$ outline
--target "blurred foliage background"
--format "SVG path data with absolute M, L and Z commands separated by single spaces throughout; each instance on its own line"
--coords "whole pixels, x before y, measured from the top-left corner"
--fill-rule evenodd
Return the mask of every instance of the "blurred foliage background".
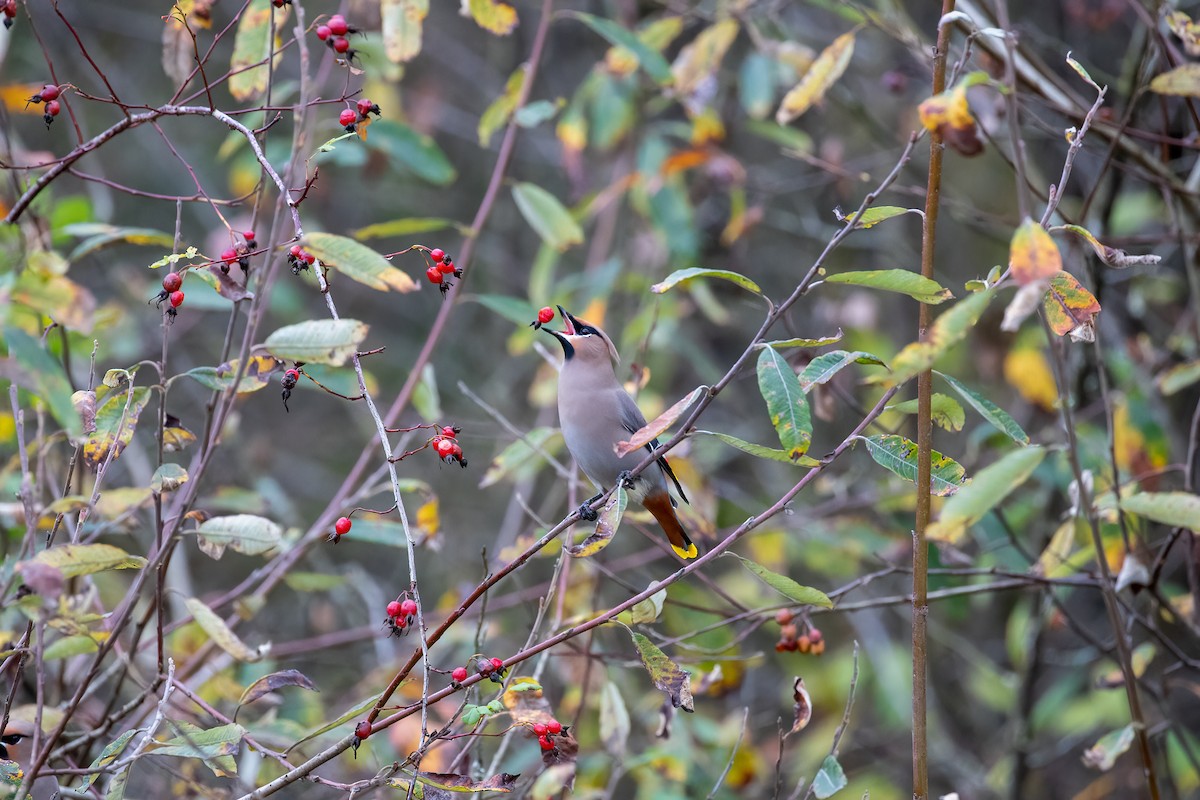
M 570 463 L 555 426 L 556 344 L 527 326 L 540 306 L 559 304 L 608 330 L 624 359 L 619 369 L 649 419 L 699 385 L 715 384 L 754 337 L 764 315 L 763 300 L 719 280 L 656 294 L 649 289 L 677 268 L 736 270 L 777 301 L 789 294 L 849 214 L 898 162 L 927 96 L 938 10 L 931 3 L 563 1 L 556 9 L 504 182 L 457 291 L 447 300 L 422 278 L 426 264 L 415 250 L 392 260 L 420 286 L 411 293 L 376 292 L 330 272 L 340 315 L 369 323 L 368 388 L 385 408 L 407 378 L 442 303 L 457 303 L 401 424 L 458 424 L 466 471 L 423 452 L 397 464 L 424 535 L 417 557 L 427 615 L 440 619 L 480 580 L 592 493 L 588 484 L 562 480 L 541 454 Z M 818 770 L 842 717 L 858 642 L 857 697 L 840 752 L 848 797 L 909 797 L 911 484 L 880 468 L 860 445 L 837 462 L 787 509 L 737 546 L 747 558 L 838 597 L 836 611 L 805 610 L 827 642 L 823 655 L 775 651 L 782 598 L 728 558 L 671 586 L 660 618 L 644 630 L 693 675 L 697 713 L 675 717 L 670 739 L 657 738 L 661 703 L 624 631 L 606 625 L 516 669 L 539 677 L 553 713 L 578 727 L 577 798 L 781 797 Z M 1092 99 L 1065 61 L 1068 50 L 1110 94 L 1064 188 L 1060 214 L 1114 247 L 1163 256 L 1161 265 L 1111 270 L 1078 238 L 1056 237 L 1066 265 L 1100 300 L 1099 345 L 1066 344 L 1080 455 L 1101 494 L 1112 487 L 1112 458 L 1127 488 L 1193 491 L 1196 331 L 1195 118 L 1188 101 L 1146 92 L 1150 76 L 1193 57 L 1152 5 L 1114 0 L 1010 3 L 1027 74 L 1019 85 L 1020 127 L 1034 193 L 1045 196 Z M 968 338 L 937 365 L 1010 413 L 1034 442 L 1055 448 L 1027 482 L 956 544 L 934 550 L 930 626 L 930 758 L 934 792 L 970 798 L 1136 797 L 1144 786 L 1136 747 L 1103 772 L 1082 763 L 1083 751 L 1130 721 L 1089 539 L 1082 532 L 1041 557 L 1071 507 L 1069 470 L 1047 340 L 1037 324 L 1003 334 L 995 302 Z M 169 564 L 167 619 L 186 620 L 185 596 L 240 610 L 243 641 L 274 644 L 265 661 L 237 664 L 214 649 L 194 623 L 169 632 L 168 645 L 189 687 L 229 716 L 246 685 L 277 668 L 302 670 L 322 691 L 286 690 L 237 718 L 257 740 L 281 750 L 383 688 L 415 641 L 387 638 L 381 608 L 409 583 L 404 541 L 366 515 L 336 548 L 314 529 L 348 470 L 377 434 L 364 408 L 302 382 L 282 414 L 276 382 L 239 397 L 199 483 L 198 510 L 263 515 L 286 528 L 281 549 L 305 548 L 282 586 L 254 593 L 278 551 L 210 560 L 187 534 Z M 308 32 L 309 64 L 301 64 L 288 21 L 269 99 L 234 99 L 223 82 L 240 16 L 267 4 L 220 1 L 197 36 L 217 107 L 258 129 L 266 156 L 281 171 L 289 159 L 301 71 L 313 82 L 302 156 L 316 179 L 300 207 L 306 229 L 348 235 L 388 255 L 418 243 L 457 254 L 493 171 L 517 71 L 530 55 L 541 4 L 515 2 L 516 29 L 497 37 L 449 1 L 429 2 L 417 56 L 399 65 L 385 56 L 379 2 L 304 3 L 307 21 L 338 10 L 362 30 L 352 73 Z M 177 196 L 245 199 L 218 209 L 234 231 L 267 229 L 278 199 L 243 138 L 209 117 L 166 117 L 115 136 L 45 188 L 18 223 L 0 228 L 4 328 L 41 335 L 73 390 L 87 386 L 94 341 L 96 376 L 159 356 L 163 317 L 151 304 L 163 272 L 146 267 L 173 249 Z M 109 91 L 137 109 L 168 103 L 177 85 L 162 69 L 166 2 L 30 2 L 1 38 L 3 161 L 8 167 L 49 162 L 121 119 Z M 562 561 L 555 544 L 494 589 L 430 654 L 447 671 L 477 651 L 505 657 L 521 649 L 547 590 L 560 586 L 547 612 L 558 627 L 595 616 L 676 569 L 643 520 L 629 517 L 613 544 L 594 559 Z M 1164 797 L 1199 792 L 1196 577 L 1190 535 L 1163 556 L 1151 588 L 1121 594 L 1132 640 L 1143 656 L 1142 691 Z M 1004 95 L 992 84 L 969 92 L 984 147 L 974 158 L 947 152 L 935 278 L 956 295 L 1005 261 L 1018 218 Z M 685 518 L 703 550 L 787 491 L 803 472 L 696 435 L 671 454 L 693 502 Z M 844 336 L 834 347 L 890 359 L 916 336 L 916 304 L 903 295 L 823 283 L 801 298 L 768 338 Z M 188 278 L 186 302 L 169 328 L 168 376 L 219 365 L 233 306 L 206 283 Z M 184 796 L 234 796 L 279 774 L 279 765 L 243 749 L 237 778 L 215 778 L 198 762 L 148 758 L 130 785 Z M 815 457 L 831 451 L 881 396 L 880 367 L 853 365 L 813 392 Z M 828 271 L 918 268 L 922 217 L 909 213 L 853 235 L 824 264 Z M 774 434 L 750 368 L 720 395 L 698 426 L 773 447 Z M 283 224 L 260 334 L 328 313 L 313 274 L 287 274 Z M 847 68 L 814 108 L 786 126 L 774 121 L 779 102 L 829 44 L 850 31 L 856 42 Z M 71 453 L 22 382 L 26 438 L 40 442 L 36 491 L 44 506 L 58 499 Z M 154 532 L 153 505 L 142 494 L 100 510 L 85 530 L 132 553 L 147 554 Z M 6 577 L 25 553 L 14 414 L 0 411 Z M 1013 444 L 969 408 L 957 430 L 937 429 L 933 446 L 975 472 Z M 418 743 L 412 717 L 321 772 L 337 782 L 367 778 Z M 965 30 L 995 27 L 993 3 L 962 4 L 949 62 L 1002 77 L 1000 40 L 979 35 L 964 56 Z M 664 87 L 569 11 L 583 11 L 641 33 L 675 68 Z M 1108 514 L 1102 532 L 1114 572 L 1127 556 L 1122 524 L 1143 564 L 1155 564 L 1171 528 Z M 558 243 L 538 234 L 513 197 L 531 183 L 565 205 L 583 236 Z M 105 479 L 107 490 L 149 486 L 157 464 L 153 425 L 144 423 Z M 232 239 L 208 202 L 180 203 L 178 239 L 214 259 Z M 479 741 L 460 770 L 538 774 L 541 754 L 521 735 L 493 761 L 500 739 Z M 923 139 L 880 203 L 922 209 L 929 152 Z M 320 154 L 349 95 L 378 102 L 383 119 Z M 211 388 L 183 379 L 171 385 L 167 411 L 200 434 Z M 812 723 L 780 749 L 780 726 L 791 727 L 793 677 L 803 676 L 814 706 Z M 64 112 L 48 127 L 25 98 L 48 80 L 47 63 L 64 91 Z M 384 510 L 392 499 L 377 447 L 356 505 Z M 86 655 L 49 662 L 48 705 L 60 703 Z M 95 575 L 96 604 L 110 610 L 127 591 L 128 575 Z M 38 170 L 6 168 L 0 198 L 6 212 Z M 344 394 L 357 393 L 351 369 L 314 366 L 311 373 Z M 912 415 L 888 410 L 869 432 L 913 435 Z M 450 773 L 457 740 L 434 748 L 422 768 Z M 3 626 L 14 640 L 24 627 L 10 581 Z M 627 738 L 602 739 L 619 706 L 629 715 Z M 21 283 L 29 273 L 61 276 L 39 294 Z M 295 784 L 287 796 L 335 796 L 336 788 Z M 177 715 L 211 727 L 212 719 L 183 702 Z M 797 370 L 822 350 L 787 350 Z M 85 726 L 103 707 L 89 700 L 76 723 Z M 34 703 L 27 669 L 16 703 Z M 400 450 L 420 445 L 421 431 L 397 438 Z M 415 680 L 400 689 L 409 703 L 420 693 Z M 1071 113 L 1051 97 L 1065 85 Z

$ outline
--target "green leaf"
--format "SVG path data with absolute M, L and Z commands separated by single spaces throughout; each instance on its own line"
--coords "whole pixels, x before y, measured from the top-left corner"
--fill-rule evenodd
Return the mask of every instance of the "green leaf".
M 347 537 L 349 541 L 396 547 L 405 547 L 407 541 L 402 524 L 388 520 L 369 517 L 361 519 L 355 519 L 353 527 Z
M 412 60 L 420 53 L 422 46 L 423 23 L 429 12 L 429 0 L 381 0 L 380 6 L 382 39 L 386 56 L 392 63 L 402 63 Z
M 1128 751 L 1134 740 L 1135 736 L 1135 726 L 1131 723 L 1102 737 L 1091 747 L 1084 752 L 1082 759 L 1085 765 L 1103 772 L 1112 769 L 1118 757 Z
M 198 536 L 207 542 L 210 547 L 223 551 L 227 547 L 246 555 L 259 555 L 278 547 L 282 539 L 282 528 L 272 521 L 263 517 L 249 514 L 238 514 L 227 516 L 213 517 L 201 523 L 197 530 Z
M 311 691 L 318 692 L 318 688 L 307 676 L 295 669 L 287 669 L 268 674 L 256 680 L 246 688 L 239 699 L 237 704 L 239 708 L 283 687 L 296 686 Z
M 526 326 L 536 318 L 538 309 L 526 300 L 520 298 L 494 294 L 464 295 L 463 300 L 476 302 L 517 325 Z
M 116 739 L 107 745 L 90 765 L 89 770 L 82 783 L 77 789 L 81 792 L 86 791 L 100 775 L 99 769 L 115 762 L 123 752 L 134 735 L 138 733 L 138 728 L 123 733 Z
M 925 340 L 913 342 L 903 348 L 891 361 L 892 374 L 879 381 L 887 386 L 900 385 L 923 371 L 932 367 L 936 360 L 967 335 L 995 295 L 995 287 L 973 294 L 957 303 L 937 317 L 930 329 Z
M 107 246 L 124 243 L 135 246 L 147 246 L 170 249 L 174 246 L 174 238 L 172 234 L 154 229 L 138 227 L 124 227 L 101 223 L 77 223 L 63 227 L 62 233 L 78 237 L 87 237 L 78 243 L 68 256 L 69 261 L 74 262 Z
M 1200 361 L 1193 361 L 1177 365 L 1160 374 L 1157 379 L 1159 391 L 1165 396 L 1170 396 L 1200 381 Z
M 1030 441 L 1029 437 L 1015 420 L 1006 412 L 987 398 L 967 387 L 955 378 L 945 373 L 937 372 L 939 376 L 949 384 L 967 403 L 996 428 L 1007 435 L 1015 442 L 1023 446 L 1029 445 Z
M 510 4 L 494 0 L 468 0 L 464 4 L 472 17 L 479 26 L 496 35 L 509 35 L 516 26 L 518 21 L 515 9 Z
M 606 751 L 615 758 L 620 758 L 624 755 L 631 728 L 631 721 L 625 702 L 618 686 L 613 681 L 606 681 L 600 699 L 599 724 L 599 732 Z
M 1200 496 L 1187 492 L 1139 492 L 1122 498 L 1120 504 L 1122 510 L 1166 525 L 1200 531 Z
M 556 429 L 548 427 L 539 427 L 529 431 L 525 438 L 513 442 L 504 448 L 494 459 L 486 471 L 479 485 L 481 489 L 493 485 L 510 476 L 517 480 L 530 476 L 544 465 L 544 460 L 538 451 L 557 452 L 561 442 Z
M 762 120 L 750 120 L 745 123 L 746 129 L 751 133 L 767 140 L 784 148 L 785 152 L 789 151 L 801 154 L 810 154 L 814 148 L 813 140 L 809 134 L 799 129 L 780 125 L 774 121 Z
M 120 548 L 108 544 L 97 543 L 93 544 L 70 544 L 54 546 L 37 554 L 31 561 L 58 569 L 66 579 L 117 569 L 140 569 L 146 565 L 146 559 L 138 556 L 132 556 Z
M 406 274 L 392 265 L 389 261 L 377 252 L 349 238 L 327 233 L 311 233 L 306 235 L 301 243 L 303 247 L 317 257 L 321 264 L 330 267 L 360 283 L 380 291 L 410 292 L 418 288 L 416 283 Z
M 183 602 L 188 611 L 213 642 L 231 656 L 239 661 L 251 663 L 261 660 L 265 654 L 265 649 L 252 649 L 243 642 L 212 609 L 197 598 L 188 598 Z
M 477 132 L 480 146 L 486 148 L 495 132 L 506 124 L 516 108 L 519 94 L 528 72 L 528 64 L 522 64 L 511 74 L 506 83 L 504 91 L 486 108 L 480 117 Z
M 653 623 L 661 614 L 667 593 L 665 588 L 636 604 L 631 608 L 619 613 L 615 618 L 619 622 L 627 626 Z
M 561 252 L 573 245 L 582 243 L 584 239 L 583 231 L 571 214 L 554 196 L 544 189 L 532 183 L 523 182 L 515 184 L 512 190 L 513 197 L 523 217 L 548 245 Z
M 806 455 L 802 456 L 798 459 L 792 459 L 787 451 L 768 447 L 748 442 L 733 436 L 723 433 L 704 430 L 695 430 L 694 434 L 708 435 L 713 436 L 730 445 L 742 451 L 754 456 L 792 465 L 810 468 L 820 466 L 821 462 Z
M 754 344 L 757 347 L 771 347 L 776 349 L 780 349 L 796 347 L 803 347 L 808 348 L 825 346 L 836 343 L 842 339 L 844 335 L 840 327 L 835 334 L 826 337 L 812 338 L 794 338 L 782 340 L 775 340 L 767 342 Z
M 1046 449 L 1036 446 L 1030 446 L 1010 452 L 994 463 L 978 471 L 969 485 L 965 486 L 945 503 L 937 521 L 928 528 L 927 535 L 931 538 L 953 543 L 961 539 L 967 528 L 979 520 L 1025 482 L 1045 457 Z
M 370 135 L 366 143 L 368 147 L 382 152 L 397 166 L 409 170 L 425 181 L 440 186 L 448 185 L 456 179 L 457 173 L 445 154 L 431 137 L 418 133 L 408 126 L 392 120 L 386 119 L 373 122 L 369 129 Z
M 869 453 L 876 462 L 900 477 L 915 484 L 917 477 L 917 444 L 899 435 L 877 435 L 864 439 Z M 932 475 L 931 486 L 931 494 L 939 496 L 949 496 L 955 494 L 967 480 L 964 468 L 957 462 L 934 450 L 931 454 Z
M 181 375 L 192 379 L 209 389 L 218 392 L 224 392 L 233 387 L 235 377 L 239 370 L 239 359 L 234 359 L 217 367 L 196 367 Z M 280 367 L 276 359 L 269 356 L 251 356 L 237 386 L 237 394 L 244 394 L 259 391 L 269 385 L 270 375 Z
M 271 72 L 267 61 L 273 58 L 276 69 L 282 57 L 278 35 L 273 42 L 271 35 L 273 9 L 266 5 L 258 4 L 247 7 L 240 15 L 231 58 L 228 82 L 229 91 L 235 99 L 241 102 L 252 100 L 263 95 L 266 91 Z M 287 19 L 287 9 L 280 9 L 275 18 L 277 32 Z
M 308 321 L 279 328 L 269 336 L 264 344 L 265 348 L 278 359 L 327 364 L 337 366 L 344 364 L 357 350 L 358 346 L 365 338 L 369 329 L 365 323 L 351 319 L 325 319 Z
M 10 298 L 11 302 L 52 318 L 61 328 L 85 334 L 90 333 L 95 325 L 96 297 L 85 287 L 62 275 L 28 268 L 20 272 L 11 290 Z
M 627 628 L 642 661 L 657 688 L 667 694 L 674 707 L 690 712 L 695 711 L 690 685 L 690 674 L 683 670 L 647 637 Z
M 766 118 L 774 107 L 776 88 L 775 82 L 776 64 L 770 57 L 756 51 L 751 51 L 742 62 L 738 78 L 739 100 L 743 109 L 751 119 L 760 120 Z
M 564 545 L 563 549 L 573 558 L 583 558 L 593 556 L 607 547 L 619 526 L 627 505 L 627 494 L 625 489 L 619 486 L 600 511 L 595 531 L 578 544 Z
M 516 124 L 523 128 L 529 129 L 534 128 L 554 118 L 565 104 L 560 97 L 558 101 L 542 100 L 528 103 L 515 112 L 514 117 Z
M 809 406 L 796 374 L 784 358 L 772 348 L 766 347 L 761 351 L 757 364 L 757 374 L 760 393 L 766 403 L 769 415 L 783 448 L 793 461 L 806 454 L 811 442 L 812 430 Z
M 961 406 L 952 398 L 940 393 L 934 393 L 931 397 L 931 414 L 933 422 L 944 429 L 950 431 L 960 431 L 965 423 L 965 413 Z M 907 401 L 889 406 L 888 410 L 894 411 L 906 414 L 917 414 L 919 403 L 917 399 Z
M 898 216 L 910 213 L 925 216 L 920 209 L 889 206 L 878 206 L 865 209 L 862 213 L 853 217 L 853 228 L 858 229 L 868 229 L 879 223 Z M 848 222 L 851 218 L 844 215 L 839 210 L 835 210 L 835 214 L 840 222 Z
M 729 281 L 751 292 L 761 295 L 761 290 L 757 284 L 748 278 L 738 273 L 726 270 L 699 268 L 688 268 L 675 271 L 661 282 L 653 285 L 651 291 L 657 294 L 662 294 L 677 286 L 685 285 L 694 280 L 711 278 Z
M 664 86 L 669 85 L 673 80 L 670 65 L 660 53 L 642 41 L 634 34 L 613 21 L 581 12 L 567 11 L 563 15 L 580 20 L 615 46 L 624 48 L 634 55 L 642 69 L 658 84 Z
M 731 552 L 727 552 L 723 555 L 731 555 L 739 559 L 744 567 L 759 578 L 764 583 L 781 594 L 797 603 L 825 608 L 832 608 L 833 604 L 829 597 L 819 590 L 799 584 L 791 578 L 774 572 L 752 560 Z
M 188 758 L 200 758 L 219 778 L 237 774 L 235 757 L 246 734 L 245 728 L 236 724 L 229 724 L 206 730 L 186 722 L 168 720 L 168 724 L 181 735 L 164 742 L 154 742 L 145 750 L 147 754 Z
M 830 797 L 848 785 L 848 781 L 840 764 L 835 756 L 831 754 L 825 758 L 813 780 L 812 787 L 814 795 L 820 800 Z
M 828 283 L 856 285 L 904 294 L 926 304 L 938 304 L 953 297 L 952 293 L 934 281 L 910 270 L 898 269 L 858 271 L 827 275 L 824 280 Z
M 49 354 L 38 340 L 18 328 L 7 326 L 4 330 L 4 340 L 7 344 L 9 357 L 16 362 L 15 374 L 6 374 L 14 383 L 26 389 L 44 401 L 55 419 L 72 440 L 82 435 L 83 429 L 82 422 L 71 401 L 72 389 L 61 365 Z
M 886 366 L 882 360 L 872 354 L 861 351 L 850 351 L 835 350 L 816 357 L 805 367 L 798 379 L 802 390 L 806 393 L 810 391 L 814 385 L 826 383 L 847 366 L 854 363 Z
M 351 231 L 349 235 L 358 240 L 389 237 L 405 237 L 417 234 L 433 232 L 451 228 L 464 235 L 470 232 L 470 227 L 451 219 L 435 217 L 415 218 L 410 217 L 397 219 L 368 225 Z
M 374 693 L 352 707 L 335 719 L 321 726 L 287 748 L 286 753 L 313 739 L 339 727 L 351 720 L 359 718 L 377 703 L 381 695 L 378 693 Z
M 289 570 L 284 577 L 284 581 L 287 586 L 297 592 L 316 592 L 329 591 L 345 584 L 346 576 L 326 573 Z
M 173 491 L 183 484 L 187 482 L 189 476 L 185 468 L 175 463 L 164 463 L 157 469 L 152 477 L 151 490 L 157 494 Z
M 98 643 L 91 636 L 82 634 L 63 637 L 45 647 L 42 658 L 46 661 L 59 660 L 79 655 L 97 652 L 99 648 Z

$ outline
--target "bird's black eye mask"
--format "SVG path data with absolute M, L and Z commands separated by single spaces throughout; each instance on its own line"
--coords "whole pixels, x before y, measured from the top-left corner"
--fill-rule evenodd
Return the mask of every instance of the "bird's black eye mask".
M 14 746 L 20 743 L 25 737 L 21 734 L 11 734 L 0 737 L 0 759 L 5 760 L 11 760 L 6 746 Z

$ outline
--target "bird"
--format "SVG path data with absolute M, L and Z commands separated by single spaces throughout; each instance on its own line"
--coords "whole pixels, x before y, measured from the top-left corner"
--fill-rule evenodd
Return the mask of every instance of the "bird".
M 616 445 L 646 425 L 645 417 L 617 378 L 614 369 L 619 357 L 611 339 L 598 327 L 572 315 L 560 305 L 558 309 L 565 329 L 559 331 L 541 327 L 559 341 L 564 355 L 558 386 L 558 407 L 562 432 L 567 447 L 583 471 L 600 491 L 579 507 L 579 516 L 590 521 L 598 516 L 589 506 L 618 482 L 624 484 L 631 500 L 638 502 L 650 512 L 664 532 L 674 552 L 684 560 L 695 558 L 699 552 L 678 518 L 675 502 L 668 490 L 668 477 L 684 503 L 688 501 L 678 480 L 665 458 L 657 458 L 657 468 L 650 466 L 631 480 L 628 473 L 643 460 L 645 454 L 635 451 L 623 456 L 616 454 Z M 655 438 L 645 448 L 652 453 L 659 443 Z
M 34 725 L 26 719 L 11 718 L 0 736 L 0 760 L 14 761 L 24 769 L 28 767 L 32 755 L 31 748 Z M 29 791 L 33 800 L 51 800 L 60 796 L 60 788 L 55 777 L 42 775 L 35 781 Z

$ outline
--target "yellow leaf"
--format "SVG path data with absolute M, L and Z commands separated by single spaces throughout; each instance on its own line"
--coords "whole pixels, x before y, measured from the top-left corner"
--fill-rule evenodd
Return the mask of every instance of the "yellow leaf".
M 918 110 L 921 121 L 925 128 L 932 132 L 944 125 L 961 129 L 975 126 L 975 121 L 968 106 L 965 83 L 954 88 L 928 98 L 920 104 Z
M 1057 408 L 1058 400 L 1057 389 L 1053 374 L 1045 357 L 1040 350 L 1029 347 L 1022 347 L 1010 351 L 1006 356 L 1004 362 L 1004 373 L 1006 381 L 1018 391 L 1025 400 L 1047 411 L 1053 411 Z
M 786 94 L 776 115 L 776 120 L 780 125 L 784 125 L 804 113 L 813 105 L 821 101 L 828 90 L 841 76 L 847 68 L 853 53 L 855 41 L 854 33 L 850 32 L 837 37 L 817 58 L 798 84 Z
M 692 123 L 691 141 L 693 145 L 702 145 L 723 140 L 725 136 L 725 127 L 719 115 L 715 109 L 710 107 L 705 109 L 693 118 Z
M 1043 302 L 1047 320 L 1054 332 L 1060 336 L 1068 334 L 1082 326 L 1091 326 L 1096 315 L 1100 312 L 1101 308 L 1096 298 L 1069 273 L 1063 271 L 1058 273 L 1051 279 L 1048 291 Z
M 1015 282 L 1022 287 L 1039 280 L 1050 279 L 1062 270 L 1062 259 L 1056 244 L 1042 226 L 1028 216 L 1013 235 L 1010 245 L 1010 268 Z
M 40 116 L 44 113 L 43 108 L 40 104 L 30 103 L 29 99 L 40 92 L 43 84 L 25 83 L 17 83 L 0 86 L 0 104 L 10 113 L 21 113 Z
M 512 6 L 497 0 L 469 0 L 468 9 L 471 16 L 479 26 L 496 35 L 507 35 L 511 33 L 518 23 L 516 11 Z
M 1168 95 L 1196 97 L 1200 95 L 1200 63 L 1188 63 L 1157 76 L 1149 83 L 1149 88 L 1156 93 Z
M 385 53 L 390 62 L 401 63 L 410 60 L 421 52 L 423 24 L 429 10 L 429 0 L 382 0 L 380 8 L 381 14 L 381 27 L 384 44 Z
M 435 496 L 420 506 L 416 513 L 416 520 L 417 526 L 425 539 L 431 538 L 436 535 L 440 527 L 439 502 Z
M 694 94 L 703 82 L 718 69 L 723 58 L 737 36 L 739 26 L 736 20 L 727 18 L 705 29 L 689 44 L 681 51 L 672 66 L 675 88 L 680 95 L 687 96 Z

